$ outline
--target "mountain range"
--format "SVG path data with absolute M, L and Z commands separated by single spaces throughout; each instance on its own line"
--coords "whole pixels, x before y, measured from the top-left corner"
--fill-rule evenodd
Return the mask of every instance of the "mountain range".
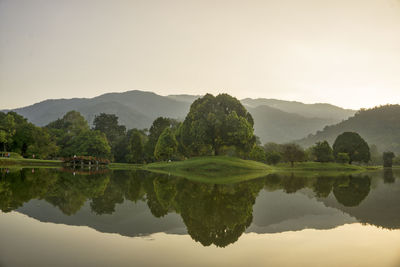
M 91 125 L 95 116 L 102 113 L 116 114 L 119 118 L 119 123 L 129 128 L 149 128 L 154 120 L 160 116 L 183 120 L 188 112 L 192 102 L 202 96 L 198 95 L 175 95 L 163 96 L 150 92 L 135 90 L 122 93 L 108 93 L 92 98 L 54 99 L 44 101 L 25 107 L 12 110 L 23 116 L 36 125 L 43 126 L 61 117 L 70 110 L 79 111 Z M 355 114 L 356 111 L 342 108 L 328 104 L 306 104 L 299 102 L 260 98 L 256 99 L 247 98 L 240 101 L 254 117 L 255 125 L 255 132 L 260 138 L 263 143 L 270 142 L 282 143 L 300 139 L 323 128 L 327 125 L 335 124 Z

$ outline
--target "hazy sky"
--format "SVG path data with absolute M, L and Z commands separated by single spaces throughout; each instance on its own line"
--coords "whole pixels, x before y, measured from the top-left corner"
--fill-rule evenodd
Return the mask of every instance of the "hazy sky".
M 349 108 L 369 107 L 389 103 L 400 103 L 400 0 L 144 0 L 140 1 L 128 0 L 0 0 L 0 108 L 15 108 L 50 98 L 91 97 L 107 92 L 119 92 L 136 89 L 155 92 L 162 95 L 186 93 L 195 94 L 227 92 L 239 98 L 260 97 L 296 100 L 308 103 L 326 102 Z

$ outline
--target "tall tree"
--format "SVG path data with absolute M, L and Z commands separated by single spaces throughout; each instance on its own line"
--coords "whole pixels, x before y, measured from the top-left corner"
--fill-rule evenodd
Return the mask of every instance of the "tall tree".
M 339 153 L 347 153 L 349 157 L 349 165 L 354 161 L 368 163 L 370 159 L 370 152 L 369 147 L 367 143 L 358 133 L 352 132 L 344 132 L 336 138 L 333 147 L 333 152 L 336 159 Z
M 145 145 L 145 152 L 148 159 L 149 160 L 153 160 L 154 158 L 155 147 L 156 147 L 158 140 L 163 131 L 167 128 L 174 126 L 177 122 L 169 118 L 159 117 L 153 121 L 152 125 L 149 130 L 148 140 Z
M 249 158 L 253 160 L 261 162 L 265 162 L 266 160 L 266 155 L 264 149 L 260 146 L 255 145 L 251 151 L 250 150 Z
M 127 161 L 133 163 L 141 163 L 143 162 L 144 154 L 144 150 L 142 136 L 139 131 L 135 130 L 131 136 L 130 139 L 130 145 L 129 143 L 130 152 L 127 156 Z
M 212 154 L 218 155 L 226 147 L 234 147 L 239 153 L 248 153 L 254 145 L 256 140 L 254 133 L 253 126 L 254 122 L 252 117 L 240 102 L 235 98 L 226 94 L 221 94 L 215 97 L 210 94 L 208 94 L 203 97 L 198 99 L 191 105 L 190 110 L 179 130 L 179 141 L 183 146 L 187 156 L 203 155 Z
M 294 162 L 301 162 L 305 160 L 305 156 L 306 156 L 304 151 L 299 145 L 292 143 L 288 144 L 286 144 L 282 146 L 282 151 L 283 149 L 282 155 L 283 153 L 283 159 L 288 162 L 290 162 L 292 167 L 294 166 Z
M 154 155 L 157 160 L 166 160 L 171 159 L 176 155 L 178 144 L 174 135 L 171 129 L 170 128 L 166 128 L 162 133 L 159 138 L 157 144 L 155 148 Z
M 94 130 L 88 130 L 82 132 L 77 136 L 71 139 L 66 145 L 64 149 L 64 155 L 67 156 L 79 155 L 88 156 L 93 156 L 101 158 L 105 158 L 109 159 L 111 155 L 111 149 L 105 136 L 102 132 Z
M 317 162 L 330 162 L 334 160 L 333 154 L 333 150 L 332 149 L 327 141 L 322 141 L 324 142 L 317 142 L 312 148 L 312 153 L 314 156 Z
M 93 122 L 95 131 L 96 130 L 98 130 L 102 132 L 106 135 L 107 139 L 109 142 L 111 147 L 114 147 L 116 143 L 119 139 L 125 135 L 126 131 L 126 127 L 118 124 L 118 118 L 116 115 L 112 114 L 100 113 L 100 115 L 96 115 L 94 120 Z
M 75 139 L 79 136 L 84 136 L 82 135 L 90 130 L 88 123 L 85 119 L 79 112 L 75 111 L 70 111 L 61 118 L 55 121 L 50 123 L 46 126 L 51 136 L 53 136 L 57 144 L 60 148 L 60 156 L 69 156 L 74 155 L 82 150 L 78 148 Z M 72 147 L 67 147 L 72 145 L 71 144 L 75 145 Z

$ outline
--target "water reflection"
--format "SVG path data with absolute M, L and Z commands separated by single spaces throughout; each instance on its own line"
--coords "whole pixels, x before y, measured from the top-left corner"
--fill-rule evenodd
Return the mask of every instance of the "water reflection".
M 97 173 L 73 173 L 52 169 L 24 169 L 8 171 L 2 170 L 0 182 L 0 209 L 4 212 L 16 210 L 43 221 L 50 221 L 76 225 L 86 225 L 101 231 L 108 231 L 130 236 L 150 234 L 159 231 L 185 232 L 177 229 L 185 228 L 189 235 L 204 246 L 214 245 L 224 247 L 237 241 L 246 230 L 259 231 L 262 224 L 264 228 L 275 215 L 273 222 L 276 231 L 280 231 L 276 224 L 286 223 L 285 230 L 296 230 L 300 228 L 287 223 L 294 218 L 302 218 L 305 227 L 316 225 L 322 228 L 338 226 L 355 217 L 358 221 L 397 230 L 400 226 L 400 215 L 398 205 L 400 198 L 400 187 L 396 180 L 396 174 L 392 170 L 358 175 L 338 175 L 333 176 L 313 174 L 273 174 L 263 178 L 229 185 L 205 184 L 158 174 L 139 171 L 113 171 Z M 341 216 L 336 225 L 321 218 L 316 224 L 316 216 L 320 214 L 339 217 L 331 209 L 342 211 L 349 215 L 344 220 Z M 54 209 L 60 210 L 63 215 L 55 215 Z M 304 222 L 311 213 L 313 221 Z M 294 202 L 292 196 L 303 200 Z M 145 212 L 150 212 L 153 216 L 147 216 Z M 253 223 L 253 216 L 257 216 L 257 220 Z

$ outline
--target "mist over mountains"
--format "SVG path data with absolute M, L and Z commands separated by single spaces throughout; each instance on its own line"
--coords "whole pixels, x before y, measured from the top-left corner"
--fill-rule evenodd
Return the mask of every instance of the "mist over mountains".
M 160 116 L 183 120 L 188 112 L 192 102 L 201 96 L 191 95 L 177 95 L 163 96 L 150 92 L 134 90 L 122 93 L 108 93 L 92 98 L 80 98 L 47 100 L 25 107 L 12 110 L 23 116 L 36 125 L 43 126 L 61 117 L 70 110 L 79 111 L 91 124 L 95 116 L 102 113 L 116 114 L 119 118 L 119 122 L 129 128 L 149 128 L 154 120 Z M 255 133 L 260 137 L 262 142 L 277 142 L 282 143 L 302 138 L 321 129 L 327 125 L 337 123 L 353 115 L 356 111 L 344 109 L 328 104 L 305 104 L 298 102 L 269 99 L 254 99 L 246 98 L 241 101 L 252 115 L 255 121 Z

